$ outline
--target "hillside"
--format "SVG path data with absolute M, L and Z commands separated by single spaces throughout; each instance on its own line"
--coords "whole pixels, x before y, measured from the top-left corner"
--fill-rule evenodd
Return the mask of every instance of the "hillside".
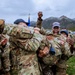
M 61 26 L 61 28 L 65 28 L 75 30 L 75 19 L 71 19 L 65 16 L 60 16 L 62 17 L 51 17 L 44 19 L 42 25 L 43 23 L 43 27 L 47 29 L 51 29 L 52 25 L 52 23 L 56 21 L 60 22 Z M 31 22 L 32 27 L 33 26 L 37 25 L 36 24 L 36 22 L 32 22 L 34 23 Z

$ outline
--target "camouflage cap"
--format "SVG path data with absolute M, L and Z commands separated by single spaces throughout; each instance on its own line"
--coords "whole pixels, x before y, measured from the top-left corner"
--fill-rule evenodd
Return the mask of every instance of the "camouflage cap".
M 47 37 L 48 35 L 52 35 L 54 34 L 50 31 L 47 31 L 46 33 Z
M 4 26 L 5 21 L 2 19 L 0 19 L 0 34 L 3 32 Z

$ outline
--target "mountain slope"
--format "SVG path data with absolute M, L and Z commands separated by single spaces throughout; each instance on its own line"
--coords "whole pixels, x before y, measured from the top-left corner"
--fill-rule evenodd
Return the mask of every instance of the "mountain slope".
M 61 16 L 61 17 L 50 17 L 43 20 L 42 26 L 47 29 L 51 29 L 52 25 L 52 23 L 57 21 L 57 22 L 60 22 L 61 28 L 67 28 L 67 29 L 72 29 L 75 30 L 75 19 L 71 19 L 65 16 Z M 36 25 L 36 22 L 35 22 L 33 24 L 31 23 L 32 26 L 35 26 Z M 34 24 L 34 25 L 33 25 Z

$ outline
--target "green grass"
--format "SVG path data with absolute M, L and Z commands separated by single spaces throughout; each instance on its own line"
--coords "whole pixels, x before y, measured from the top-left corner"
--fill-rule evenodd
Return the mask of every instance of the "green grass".
M 67 70 L 67 74 L 70 75 L 75 75 L 75 56 L 72 56 L 67 62 L 68 67 Z

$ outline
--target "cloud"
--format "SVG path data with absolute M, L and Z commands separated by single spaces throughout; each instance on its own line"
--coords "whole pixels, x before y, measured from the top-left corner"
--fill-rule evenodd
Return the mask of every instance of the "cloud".
M 75 1 L 75 0 L 12 0 L 14 1 L 10 0 L 12 1 L 8 0 L 2 0 L 0 4 L 0 18 L 6 19 L 4 20 L 9 23 L 13 23 L 15 19 L 16 20 L 18 18 L 23 18 L 26 22 L 28 18 L 28 15 L 30 12 L 31 16 L 31 20 L 36 21 L 37 19 L 37 13 L 38 11 L 42 11 L 44 15 L 43 18 L 44 19 L 51 16 L 58 17 L 63 15 L 73 18 L 75 17 L 74 12 L 75 14 L 75 3 L 74 5 Z

